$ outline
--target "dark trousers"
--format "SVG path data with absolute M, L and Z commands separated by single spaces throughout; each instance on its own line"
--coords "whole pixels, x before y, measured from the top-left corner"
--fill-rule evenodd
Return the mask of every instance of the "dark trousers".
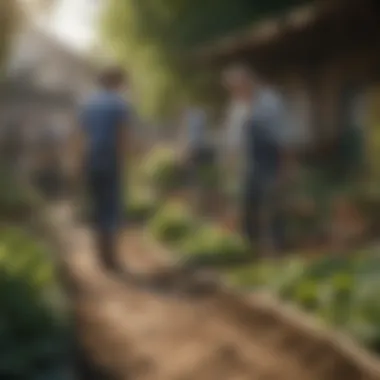
M 90 199 L 92 218 L 95 230 L 105 233 L 116 233 L 121 224 L 122 220 L 122 211 L 121 186 L 120 175 L 114 171 L 99 171 L 93 170 L 89 172 L 88 183 L 88 191 Z
M 95 233 L 98 250 L 102 258 L 103 264 L 109 268 L 115 268 L 116 264 L 116 235 L 121 225 L 122 221 L 123 205 L 121 195 L 121 176 L 115 171 L 99 171 L 93 170 L 89 172 L 87 187 L 89 195 L 92 215 L 92 220 Z
M 242 215 L 241 226 L 243 234 L 250 243 L 255 244 L 270 246 L 277 250 L 281 250 L 284 246 L 285 240 L 285 223 L 282 208 L 282 195 L 273 177 L 257 173 L 253 173 L 245 176 L 243 188 L 241 211 Z

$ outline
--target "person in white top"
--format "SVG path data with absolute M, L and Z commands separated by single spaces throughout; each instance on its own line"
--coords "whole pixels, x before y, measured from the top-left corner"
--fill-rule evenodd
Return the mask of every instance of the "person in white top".
M 246 110 L 241 122 L 239 131 L 243 164 L 240 173 L 243 187 L 241 211 L 242 217 L 242 232 L 251 243 L 258 243 L 260 250 L 267 253 L 283 247 L 284 241 L 284 225 L 281 211 L 279 185 L 286 176 L 288 159 L 288 153 L 294 142 L 294 137 L 287 121 L 287 115 L 282 97 L 277 91 L 262 82 L 246 65 L 236 64 L 226 69 L 223 77 L 225 86 L 235 101 L 245 106 Z

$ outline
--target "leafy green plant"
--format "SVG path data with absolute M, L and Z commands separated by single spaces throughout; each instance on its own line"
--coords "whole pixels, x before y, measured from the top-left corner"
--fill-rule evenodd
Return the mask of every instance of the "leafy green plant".
M 353 305 L 354 279 L 353 275 L 348 272 L 341 271 L 333 275 L 325 282 L 321 282 L 321 290 L 320 297 L 319 314 L 323 316 L 326 321 L 333 325 L 341 327 L 345 326 L 349 321 L 349 320 Z
M 293 299 L 296 290 L 300 285 L 305 278 L 305 274 L 306 268 L 305 261 L 301 259 L 292 259 L 286 262 L 281 262 L 277 263 L 276 268 L 276 272 L 272 279 L 270 279 L 270 288 L 283 299 L 289 300 Z
M 183 253 L 187 256 L 210 256 L 214 255 L 221 256 L 244 255 L 246 252 L 246 246 L 242 238 L 238 235 L 228 231 L 226 231 L 219 227 L 206 225 L 199 228 L 194 236 L 189 237 L 184 243 L 182 249 Z
M 158 208 L 158 202 L 156 196 L 150 192 L 144 191 L 144 189 L 140 189 L 139 191 L 135 191 L 131 196 L 126 202 L 126 213 L 129 220 L 137 222 L 143 222 L 148 220 L 154 215 Z
M 1 167 L 0 172 L 0 215 L 4 220 L 15 219 L 19 220 L 28 216 L 32 213 L 32 209 L 38 207 L 41 201 L 37 194 L 30 189 L 26 189 L 20 186 L 15 179 L 13 174 Z
M 7 228 L 0 230 L 0 378 L 9 379 L 37 379 L 43 376 L 57 376 L 63 371 L 68 350 L 67 329 L 64 319 L 53 310 L 49 298 L 54 296 L 51 291 L 56 287 L 54 279 L 52 266 L 45 248 L 31 236 L 18 228 Z
M 155 238 L 163 242 L 170 243 L 178 243 L 194 232 L 196 224 L 195 219 L 187 208 L 183 204 L 176 202 L 170 202 L 162 207 L 155 215 L 149 223 L 149 228 Z
M 321 281 L 326 280 L 332 276 L 336 275 L 336 274 L 346 270 L 349 271 L 351 267 L 351 261 L 343 256 L 327 255 L 320 258 L 311 261 L 305 270 L 306 271 L 305 276 Z
M 294 301 L 298 303 L 301 307 L 309 311 L 313 311 L 317 309 L 319 304 L 318 282 L 308 279 L 300 283 L 295 290 Z
M 328 256 L 313 260 L 295 257 L 285 261 L 279 261 L 275 263 L 257 263 L 251 267 L 238 270 L 230 270 L 228 276 L 231 283 L 246 288 L 255 288 L 259 287 L 277 294 L 281 298 L 290 301 L 301 308 L 314 314 L 328 324 L 346 331 L 375 351 L 380 353 L 380 309 L 378 301 L 380 294 L 380 283 L 378 272 L 380 265 L 380 255 L 370 250 L 359 252 L 355 256 L 347 257 Z
M 228 272 L 227 277 L 229 282 L 237 286 L 250 289 L 263 288 L 267 287 L 271 280 L 278 275 L 278 270 L 277 266 L 269 263 L 262 263 L 259 265 L 255 265 L 247 267 L 241 268 Z
M 158 148 L 150 153 L 146 159 L 143 170 L 149 184 L 154 187 L 160 192 L 164 192 L 172 190 L 181 184 L 182 176 L 182 171 L 179 162 L 176 158 L 175 153 L 173 150 L 166 148 Z
M 217 188 L 220 184 L 220 179 L 217 165 L 213 164 L 210 164 L 200 168 L 200 179 L 202 184 L 205 188 L 209 188 L 213 189 Z

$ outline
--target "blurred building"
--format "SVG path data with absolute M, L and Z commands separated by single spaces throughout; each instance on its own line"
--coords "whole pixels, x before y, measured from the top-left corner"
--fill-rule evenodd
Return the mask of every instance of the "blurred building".
M 48 131 L 58 138 L 68 136 L 76 125 L 74 119 L 78 104 L 93 88 L 95 70 L 89 61 L 76 53 L 33 24 L 27 24 L 14 38 L 12 48 L 7 67 L 7 75 L 0 85 L 1 129 L 4 133 L 12 128 L 14 135 L 16 129 L 20 139 L 25 143 L 33 143 Z
M 12 50 L 8 65 L 8 76 L 12 78 L 21 78 L 34 86 L 47 91 L 58 92 L 77 99 L 86 94 L 91 88 L 93 84 L 93 76 L 94 70 L 90 63 L 84 56 L 80 55 L 75 51 L 64 45 L 59 41 L 35 25 L 29 24 L 24 28 L 15 36 Z
M 56 40 L 34 25 L 28 24 L 15 36 L 7 68 L 6 80 L 0 88 L 2 106 L 12 103 L 13 107 L 21 108 L 23 114 L 26 110 L 35 109 L 40 116 L 45 110 L 50 113 L 54 107 L 64 110 L 73 106 L 90 91 L 93 85 L 93 78 L 94 70 L 88 61 Z
M 252 28 L 224 38 L 200 49 L 196 55 L 197 62 L 204 66 L 209 65 L 214 70 L 232 61 L 244 61 L 250 63 L 285 94 L 293 127 L 299 138 L 300 143 L 309 148 L 333 143 L 349 125 L 369 130 L 380 123 L 380 3 L 376 0 L 319 0 L 271 19 L 267 19 L 255 24 Z

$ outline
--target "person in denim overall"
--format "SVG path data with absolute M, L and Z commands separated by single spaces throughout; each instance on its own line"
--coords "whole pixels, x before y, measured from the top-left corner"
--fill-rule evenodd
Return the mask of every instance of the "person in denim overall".
M 242 232 L 248 241 L 257 244 L 261 253 L 266 254 L 272 253 L 283 248 L 285 241 L 285 225 L 282 210 L 282 193 L 281 189 L 286 175 L 289 152 L 292 142 L 292 136 L 290 128 L 286 121 L 286 114 L 284 104 L 280 95 L 270 87 L 263 85 L 250 69 L 243 65 L 235 65 L 227 69 L 225 73 L 226 84 L 232 95 L 249 104 L 251 111 L 245 121 L 242 133 L 243 166 L 242 173 L 241 216 L 241 226 Z

